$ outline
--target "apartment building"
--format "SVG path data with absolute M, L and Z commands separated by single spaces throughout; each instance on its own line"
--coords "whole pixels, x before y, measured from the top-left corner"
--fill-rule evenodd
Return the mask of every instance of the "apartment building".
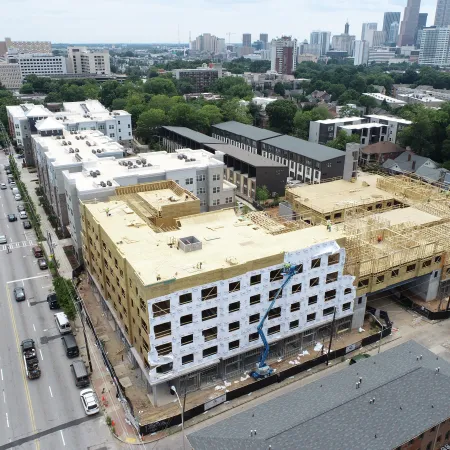
M 309 134 L 309 141 L 320 144 L 325 144 L 330 141 L 336 138 L 337 133 L 339 127 L 350 125 L 359 124 L 363 123 L 364 119 L 360 117 L 344 117 L 342 118 L 330 119 L 314 121 L 310 121 Z
M 63 128 L 69 132 L 76 131 L 97 130 L 122 145 L 129 146 L 132 139 L 131 116 L 128 112 L 119 110 L 110 112 L 97 100 L 87 100 L 83 102 L 68 102 L 61 104 L 58 112 L 53 112 L 41 105 L 27 104 L 6 107 L 10 134 L 18 147 L 24 151 L 26 165 L 35 165 L 34 154 L 32 150 L 31 136 L 37 133 L 36 122 L 45 118 L 51 117 L 60 122 Z
M 450 388 L 450 364 L 440 356 L 414 341 L 410 340 L 343 369 L 326 375 L 317 380 L 295 389 L 201 429 L 188 435 L 189 444 L 196 449 L 218 448 L 228 450 L 249 448 L 294 450 L 303 449 L 334 449 L 359 450 L 363 449 L 404 450 L 448 450 L 450 446 L 450 423 L 445 392 Z M 249 427 L 255 428 L 255 433 L 249 432 Z
M 282 36 L 281 38 L 272 40 L 271 45 L 271 71 L 275 71 L 279 74 L 291 75 L 295 72 L 297 64 L 297 56 L 298 52 L 297 45 L 297 40 L 293 39 L 289 36 Z
M 79 133 L 69 132 L 53 116 L 36 123 L 37 134 L 33 134 L 31 140 L 40 186 L 43 190 L 44 195 L 49 202 L 59 222 L 59 228 L 65 236 L 70 237 L 69 224 L 69 218 L 74 208 L 69 209 L 64 182 L 63 171 L 78 172 L 83 170 L 83 166 L 89 162 L 96 161 L 100 158 L 123 158 L 125 151 L 123 147 L 98 131 L 84 131 Z M 93 178 L 97 177 L 96 173 Z
M 215 138 L 185 127 L 162 126 L 159 132 L 159 136 L 162 137 L 161 142 L 163 146 L 167 151 L 172 152 L 178 149 L 188 148 L 193 149 L 204 149 L 206 144 L 219 144 L 222 142 Z
M 228 181 L 224 176 L 225 167 L 222 154 L 213 155 L 206 151 L 185 148 L 169 154 L 165 151 L 157 152 L 141 153 L 137 156 L 118 160 L 118 154 L 113 157 L 93 158 L 88 154 L 89 158 L 76 168 L 74 166 L 61 168 L 67 206 L 68 228 L 73 241 L 77 258 L 80 262 L 83 256 L 82 251 L 81 226 L 79 201 L 100 200 L 113 195 L 117 187 L 142 184 L 156 181 L 173 180 L 180 186 L 196 196 L 199 201 L 200 211 L 205 212 L 234 207 L 236 186 Z M 61 155 L 61 160 L 68 157 Z M 56 161 L 51 164 L 56 165 Z
M 371 97 L 375 99 L 379 105 L 385 102 L 390 106 L 394 108 L 405 106 L 406 102 L 400 100 L 383 94 L 377 93 L 364 93 L 362 94 Z
M 0 61 L 0 84 L 5 88 L 9 90 L 19 90 L 22 85 L 22 76 L 20 66 L 19 64 L 8 63 Z
M 106 49 L 98 51 L 91 51 L 86 47 L 67 47 L 68 52 L 67 65 L 69 73 L 78 74 L 98 74 L 109 75 L 111 74 L 110 63 L 110 58 L 109 51 Z
M 264 328 L 273 353 L 287 355 L 298 351 L 299 339 L 305 349 L 326 334 L 336 312 L 335 326 L 338 333 L 361 326 L 364 316 L 365 298 L 356 299 L 352 276 L 344 275 L 345 250 L 335 242 L 336 233 L 327 231 L 325 226 L 301 229 L 301 223 L 293 224 L 289 232 L 280 232 L 280 223 L 262 220 L 264 213 L 254 212 L 242 218 L 231 209 L 199 215 L 199 200 L 171 180 L 116 189 L 116 195 L 109 201 L 83 202 L 81 206 L 82 233 L 86 267 L 106 306 L 119 325 L 129 354 L 133 356 L 147 378 L 150 398 L 155 405 L 173 402 L 168 386 L 173 384 L 183 392 L 196 390 L 222 377 L 228 379 L 252 368 L 259 357 L 262 345 L 257 332 L 257 325 L 283 281 L 282 268 L 285 263 L 298 264 L 298 271 L 277 301 L 277 306 L 271 310 Z
M 7 52 L 15 51 L 19 53 L 29 53 L 52 54 L 52 45 L 50 41 L 13 41 L 10 37 L 6 37 L 4 42 Z
M 236 146 L 252 153 L 262 155 L 262 142 L 267 139 L 282 135 L 281 134 L 268 130 L 244 124 L 234 121 L 230 121 L 212 125 L 212 136 L 220 141 Z
M 208 67 L 206 66 L 194 69 L 176 69 L 172 71 L 172 72 L 177 80 L 184 80 L 188 81 L 192 84 L 194 93 L 208 92 L 213 84 L 220 78 L 222 77 L 222 67 Z
M 9 52 L 7 59 L 8 63 L 19 64 L 23 80 L 28 75 L 34 75 L 41 76 L 67 74 L 66 58 L 62 56 L 53 56 L 52 54 L 24 53 L 13 53 Z

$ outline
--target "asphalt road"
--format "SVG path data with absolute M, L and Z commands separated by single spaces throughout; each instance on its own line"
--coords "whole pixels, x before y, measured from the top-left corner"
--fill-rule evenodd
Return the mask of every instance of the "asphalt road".
M 8 190 L 0 190 L 0 234 L 6 234 L 12 253 L 7 253 L 6 246 L 0 245 L 0 444 L 0 450 L 13 449 L 36 450 L 58 449 L 77 450 L 111 450 L 116 448 L 102 415 L 86 416 L 80 402 L 79 389 L 75 386 L 70 367 L 71 361 L 65 354 L 59 333 L 54 322 L 54 312 L 48 308 L 46 297 L 52 288 L 52 280 L 48 270 L 40 270 L 32 253 L 32 245 L 37 244 L 33 230 L 24 230 L 21 219 L 11 223 L 7 219 L 7 213 L 17 213 L 17 202 L 8 186 Z M 42 377 L 35 380 L 28 380 L 25 374 L 19 344 L 25 338 L 33 338 L 37 346 Z M 13 293 L 14 287 L 23 286 L 28 300 L 16 303 Z M 0 154 L 0 183 L 8 183 L 3 166 L 8 163 L 6 155 Z

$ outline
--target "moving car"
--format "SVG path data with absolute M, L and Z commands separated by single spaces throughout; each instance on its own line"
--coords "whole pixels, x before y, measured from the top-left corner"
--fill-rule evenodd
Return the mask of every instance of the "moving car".
M 16 201 L 18 201 L 22 200 L 22 198 L 20 194 L 15 194 L 14 198 L 15 198 Z
M 7 239 L 6 235 L 0 235 L 0 244 L 7 244 Z
M 7 187 L 5 183 L 1 183 L 0 188 L 2 189 L 0 190 L 4 190 L 8 188 Z
M 11 222 L 17 221 L 17 218 L 15 214 L 8 214 L 8 221 Z
M 25 291 L 23 287 L 15 287 L 13 293 L 14 291 L 14 297 L 16 301 L 24 301 L 26 300 Z
M 30 221 L 29 220 L 25 220 L 21 223 L 23 223 L 23 228 L 26 229 L 31 229 L 32 227 L 32 225 Z
M 44 270 L 48 268 L 47 262 L 46 262 L 45 258 L 41 258 L 39 259 L 38 260 L 38 265 L 41 270 Z
M 27 213 L 25 211 L 21 211 L 20 213 L 19 211 L 19 215 L 20 219 L 22 219 L 23 220 L 28 218 Z
M 85 411 L 86 415 L 91 415 L 95 414 L 99 412 L 99 403 L 97 397 L 95 393 L 92 389 L 88 388 L 81 391 L 80 390 L 80 394 L 81 402 Z

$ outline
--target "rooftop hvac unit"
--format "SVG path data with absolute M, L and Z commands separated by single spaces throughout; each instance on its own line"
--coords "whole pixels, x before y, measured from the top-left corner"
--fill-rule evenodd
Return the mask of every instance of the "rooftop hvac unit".
M 97 149 L 97 153 L 102 153 L 102 150 L 101 149 Z
M 140 160 L 136 160 L 136 164 L 139 165 L 143 164 L 142 163 Z
M 75 148 L 75 152 L 78 153 L 79 153 L 79 149 L 77 148 Z
M 145 158 L 142 158 L 141 160 L 144 165 L 146 162 L 147 162 Z
M 68 142 L 64 141 L 62 143 L 63 146 L 67 145 L 67 143 Z
M 100 184 L 100 186 L 105 187 L 106 187 L 106 183 L 103 181 L 101 181 Z
M 86 145 L 90 147 L 91 145 L 89 141 L 88 142 L 87 140 Z
M 69 144 L 67 145 L 72 145 L 71 141 L 66 142 Z
M 97 175 L 100 175 L 102 173 L 98 170 L 95 171 Z
M 132 161 L 127 161 L 127 163 L 129 167 L 133 165 Z
M 75 139 L 78 140 L 79 140 L 79 136 L 76 136 Z
M 98 177 L 97 176 L 97 175 L 94 171 L 92 174 L 93 179 L 94 178 Z
M 108 186 L 112 186 L 112 182 L 109 180 L 106 182 Z
M 134 165 L 133 168 L 138 168 L 138 166 L 136 165 Z
M 142 167 L 146 167 L 147 165 L 148 164 L 144 163 L 143 162 Z
M 73 131 L 71 129 L 70 134 L 73 135 Z
M 69 148 L 69 153 L 74 153 L 74 149 L 73 148 Z
M 95 172 L 91 170 L 90 172 L 89 172 L 91 176 L 93 176 Z
M 95 149 L 93 149 L 91 150 L 93 154 L 97 154 L 96 153 Z
M 56 136 L 57 141 L 58 140 L 62 138 L 60 136 Z

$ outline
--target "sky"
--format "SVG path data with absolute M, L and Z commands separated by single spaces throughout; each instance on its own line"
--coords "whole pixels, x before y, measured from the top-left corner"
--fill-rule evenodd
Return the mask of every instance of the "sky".
M 396 11 L 403 12 L 407 0 L 286 0 L 282 2 L 270 0 L 72 0 L 1 0 L 1 38 L 10 36 L 12 40 L 49 40 L 53 43 L 127 43 L 188 42 L 190 32 L 193 39 L 203 33 L 210 33 L 229 41 L 228 33 L 232 33 L 230 39 L 232 43 L 242 42 L 242 33 L 252 33 L 252 41 L 259 39 L 259 33 L 268 33 L 270 39 L 289 34 L 302 42 L 314 30 L 331 31 L 332 35 L 343 33 L 346 20 L 350 23 L 350 33 L 360 39 L 362 22 L 378 22 L 378 30 L 382 29 L 384 11 Z M 421 12 L 429 13 L 427 25 L 433 25 L 437 0 L 421 0 Z

